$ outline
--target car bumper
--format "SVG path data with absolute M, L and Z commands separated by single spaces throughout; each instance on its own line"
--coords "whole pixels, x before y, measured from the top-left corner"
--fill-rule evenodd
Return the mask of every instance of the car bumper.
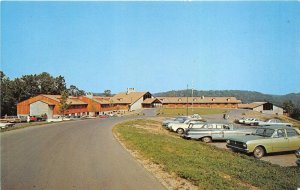
M 249 153 L 249 149 L 246 149 L 238 147 L 228 144 L 227 143 L 226 147 L 232 149 L 232 150 L 246 153 Z
M 296 163 L 300 168 L 300 158 L 298 158 L 296 162 Z
M 185 139 L 190 140 L 192 138 L 190 137 L 185 135 L 181 135 L 182 138 Z

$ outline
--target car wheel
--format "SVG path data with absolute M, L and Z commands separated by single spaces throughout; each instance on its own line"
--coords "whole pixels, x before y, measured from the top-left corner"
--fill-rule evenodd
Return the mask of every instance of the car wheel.
M 203 142 L 208 143 L 212 142 L 212 141 L 211 137 L 203 137 L 202 140 Z
M 259 146 L 255 148 L 253 152 L 254 157 L 258 159 L 262 158 L 265 154 L 265 152 L 264 148 L 263 148 Z
M 175 131 L 179 134 L 183 134 L 184 132 L 185 131 L 181 128 L 180 128 Z

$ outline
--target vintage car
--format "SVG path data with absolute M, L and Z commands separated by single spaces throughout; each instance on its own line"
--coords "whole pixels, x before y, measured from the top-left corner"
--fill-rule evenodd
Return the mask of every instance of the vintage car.
M 205 124 L 203 120 L 201 119 L 189 119 L 187 120 L 183 123 L 170 123 L 168 126 L 170 130 L 179 134 L 183 134 L 185 130 L 189 128 L 190 125 L 194 124 L 198 124 L 198 123 L 203 125 Z
M 17 116 L 6 116 L 0 119 L 1 124 L 2 123 L 20 123 L 21 121 L 21 119 Z
M 262 122 L 262 120 L 255 118 L 251 118 L 253 119 L 246 120 L 244 124 L 253 126 L 257 126 L 259 122 Z
M 162 124 L 163 127 L 167 128 L 168 124 L 173 123 L 182 123 L 188 119 L 190 118 L 187 116 L 178 116 L 180 117 L 172 118 L 168 119 L 163 121 Z
M 10 127 L 12 127 L 16 124 L 12 123 L 0 123 L 0 128 L 3 129 Z
M 245 124 L 254 119 L 256 118 L 245 118 L 243 117 L 243 118 L 237 121 L 240 122 L 238 123 Z
M 208 123 L 199 128 L 193 128 L 193 126 L 186 130 L 186 132 L 181 136 L 186 139 L 190 139 L 203 140 L 201 141 L 208 143 L 213 141 L 211 140 L 225 140 L 232 137 L 249 135 L 255 132 L 255 129 L 251 128 L 238 128 L 231 124 L 224 124 Z
M 297 150 L 296 150 L 295 154 L 297 158 L 296 164 L 298 164 L 296 165 L 300 167 L 300 149 L 299 149 Z
M 280 152 L 297 150 L 300 146 L 300 134 L 298 130 L 294 128 L 283 125 L 277 125 L 275 126 L 264 126 L 257 128 L 255 134 L 243 137 L 229 138 L 226 146 L 234 151 L 249 153 L 253 153 L 254 157 L 259 159 L 263 157 L 267 153 Z
M 255 124 L 255 125 L 264 126 L 269 125 L 267 126 L 276 125 L 285 125 L 291 127 L 294 125 L 290 123 L 285 123 L 278 119 L 270 119 L 266 121 L 260 121 L 256 123 Z

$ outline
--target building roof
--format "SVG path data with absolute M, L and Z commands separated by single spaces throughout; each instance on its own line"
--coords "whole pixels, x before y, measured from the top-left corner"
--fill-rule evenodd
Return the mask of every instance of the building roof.
M 69 96 L 67 100 L 67 103 L 73 105 L 85 105 L 88 104 L 78 99 L 78 97 L 70 96 Z M 62 95 L 41 95 L 43 96 L 51 99 L 57 102 L 60 102 L 61 96 Z
M 238 107 L 244 109 L 253 109 L 262 105 L 268 102 L 252 102 L 254 103 L 243 104 L 239 104 Z
M 174 103 L 178 104 L 181 103 L 187 103 L 188 100 L 188 103 L 241 103 L 241 100 L 237 100 L 236 97 L 206 97 L 202 96 L 202 97 L 165 97 L 157 97 L 163 104 Z
M 111 102 L 111 97 L 104 97 L 98 96 L 94 96 L 92 99 L 98 103 L 103 104 L 110 104 Z
M 148 98 L 144 100 L 142 104 L 151 104 L 155 102 L 156 101 L 161 102 L 159 99 L 155 98 Z
M 147 93 L 148 92 L 131 92 L 129 93 L 119 93 L 114 96 L 111 98 L 112 102 L 112 103 L 117 104 L 115 103 L 126 104 L 131 104 L 137 101 Z

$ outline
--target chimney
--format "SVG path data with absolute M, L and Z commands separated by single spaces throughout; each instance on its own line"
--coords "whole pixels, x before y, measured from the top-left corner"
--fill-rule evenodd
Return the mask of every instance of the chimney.
M 127 88 L 127 94 L 130 94 L 131 92 L 135 92 L 135 88 Z

